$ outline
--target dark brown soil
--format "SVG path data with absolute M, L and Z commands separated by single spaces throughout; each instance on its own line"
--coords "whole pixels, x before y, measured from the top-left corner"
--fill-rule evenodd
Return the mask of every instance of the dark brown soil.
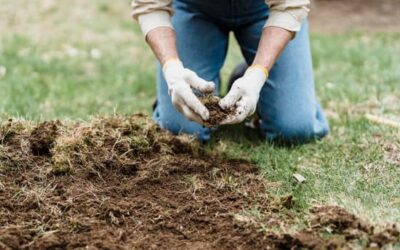
M 43 155 L 50 155 L 50 151 L 53 145 L 58 134 L 58 127 L 60 124 L 60 122 L 46 122 L 39 124 L 39 126 L 34 129 L 31 134 L 29 138 L 29 141 L 31 149 L 33 154 L 38 156 Z
M 175 137 L 162 130 L 142 115 L 130 117 L 114 117 L 94 120 L 88 123 L 64 124 L 60 122 L 47 122 L 36 125 L 26 122 L 10 121 L 0 126 L 0 249 L 68 249 L 77 248 L 100 249 L 291 249 L 332 249 L 351 246 L 362 239 L 364 246 L 382 246 L 399 240 L 399 230 L 389 227 L 379 233 L 366 223 L 338 207 L 322 207 L 311 209 L 311 215 L 303 230 L 290 234 L 286 233 L 295 225 L 294 219 L 293 200 L 291 196 L 279 198 L 268 195 L 267 184 L 253 165 L 241 160 L 225 160 L 217 154 L 205 153 L 198 144 L 188 137 Z
M 203 97 L 202 96 L 201 101 L 206 107 L 209 111 L 210 112 L 210 116 L 209 120 L 205 121 L 205 125 L 211 127 L 217 126 L 229 116 L 235 114 L 235 110 L 233 109 L 223 110 L 219 105 L 220 98 L 218 96 L 208 95 L 210 96 Z

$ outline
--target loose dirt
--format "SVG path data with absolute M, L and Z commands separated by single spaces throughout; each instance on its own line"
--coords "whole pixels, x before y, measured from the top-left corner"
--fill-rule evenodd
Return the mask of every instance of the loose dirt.
M 211 95 L 200 98 L 201 101 L 209 111 L 210 113 L 210 117 L 204 124 L 207 126 L 212 127 L 220 125 L 220 123 L 230 116 L 235 114 L 235 110 L 233 109 L 223 110 L 219 105 L 220 98 L 217 96 L 216 96 Z
M 198 143 L 187 137 L 175 137 L 162 130 L 145 117 L 138 115 L 130 117 L 114 117 L 98 119 L 85 123 L 63 123 L 58 121 L 36 124 L 20 121 L 8 121 L 0 126 L 0 249 L 70 249 L 74 248 L 103 249 L 297 249 L 305 248 L 316 249 L 332 249 L 352 246 L 358 242 L 364 246 L 378 247 L 399 241 L 399 230 L 389 227 L 379 232 L 367 223 L 337 207 L 316 207 L 311 210 L 303 229 L 294 231 L 295 219 L 294 201 L 291 196 L 279 198 L 268 194 L 267 183 L 252 164 L 242 160 L 227 160 L 216 153 L 204 152 Z

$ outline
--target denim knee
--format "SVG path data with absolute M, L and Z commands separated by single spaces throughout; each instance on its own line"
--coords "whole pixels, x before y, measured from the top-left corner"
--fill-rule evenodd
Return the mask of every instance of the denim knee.
M 316 132 L 315 123 L 312 117 L 307 117 L 293 117 L 284 119 L 279 118 L 271 122 L 268 125 L 264 124 L 261 125 L 262 131 L 265 134 L 268 141 L 286 144 L 301 144 L 309 142 L 313 140 L 318 139 L 324 137 L 328 133 L 328 129 L 321 130 L 318 132 Z

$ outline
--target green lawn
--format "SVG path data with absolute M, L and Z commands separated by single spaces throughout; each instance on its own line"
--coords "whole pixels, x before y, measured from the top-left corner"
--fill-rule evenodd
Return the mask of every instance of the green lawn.
M 364 118 L 364 114 L 371 113 L 399 119 L 400 115 L 400 34 L 376 34 L 355 32 L 339 35 L 311 34 L 318 96 L 326 109 L 331 123 L 332 134 L 323 141 L 292 148 L 285 148 L 269 145 L 260 139 L 258 133 L 239 126 L 221 129 L 207 147 L 212 148 L 216 147 L 230 156 L 242 156 L 255 162 L 271 183 L 270 192 L 282 194 L 293 193 L 297 201 L 297 207 L 302 209 L 314 204 L 339 204 L 360 216 L 378 223 L 400 222 L 400 130 L 370 123 Z M 129 17 L 129 1 L 121 0 L 111 2 L 105 0 L 81 2 L 76 0 L 65 3 L 43 4 L 47 1 L 32 0 L 27 3 L 23 1 L 8 1 L 0 6 L 0 118 L 18 117 L 37 120 L 52 119 L 88 119 L 93 116 L 117 113 L 128 114 L 143 112 L 150 114 L 155 92 L 155 60 L 143 40 L 137 26 Z M 225 80 L 234 66 L 242 60 L 236 44 L 232 44 L 222 75 Z M 308 180 L 299 185 L 291 175 L 298 172 Z

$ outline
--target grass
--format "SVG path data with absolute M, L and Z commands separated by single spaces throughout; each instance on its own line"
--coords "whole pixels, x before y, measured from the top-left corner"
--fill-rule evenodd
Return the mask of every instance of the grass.
M 314 204 L 339 204 L 360 216 L 377 223 L 400 222 L 400 164 L 389 160 L 400 153 L 400 131 L 368 122 L 364 117 L 364 113 L 372 113 L 396 118 L 400 117 L 400 70 L 400 33 L 373 34 L 352 32 L 340 35 L 312 34 L 312 45 L 318 96 L 326 109 L 332 128 L 332 134 L 323 141 L 292 148 L 283 148 L 267 144 L 254 132 L 240 126 L 221 129 L 207 147 L 216 148 L 231 156 L 243 156 L 254 161 L 271 182 L 271 192 L 281 194 L 293 193 L 300 211 Z M 34 0 L 27 3 L 20 1 L 8 1 L 0 6 L 0 98 L 0 118 L 5 119 L 12 116 L 35 120 L 54 119 L 88 119 L 92 116 L 115 113 L 130 114 L 140 112 L 150 114 L 155 94 L 155 60 L 143 40 L 136 24 L 130 20 L 128 0 L 85 2 L 74 0 L 67 3 Z M 232 43 L 222 76 L 225 80 L 234 66 L 242 60 L 237 45 Z M 299 173 L 307 179 L 305 183 L 300 184 L 292 177 L 292 173 Z

